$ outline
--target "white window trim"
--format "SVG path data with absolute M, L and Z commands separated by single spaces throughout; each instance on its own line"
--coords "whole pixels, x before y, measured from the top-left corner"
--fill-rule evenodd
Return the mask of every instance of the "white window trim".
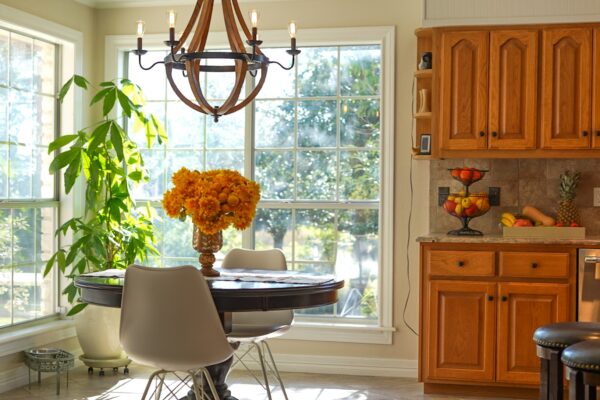
M 59 61 L 61 82 L 64 82 L 74 74 L 81 74 L 83 70 L 83 33 L 70 28 L 11 7 L 0 4 L 0 27 L 28 34 L 62 46 Z M 72 322 L 49 319 L 45 321 L 34 321 L 8 327 L 0 332 L 0 357 L 6 354 L 12 354 L 26 349 L 75 336 Z M 66 97 L 60 109 L 60 134 L 74 132 L 83 125 L 83 107 L 75 107 L 84 103 L 81 91 L 75 91 Z M 83 191 L 80 185 L 76 185 L 72 193 L 68 195 L 61 191 L 59 195 L 59 219 L 56 223 L 60 224 L 75 215 L 81 213 L 83 201 Z M 62 275 L 57 284 L 57 296 L 68 282 Z M 68 303 L 65 297 L 58 297 L 59 310 L 65 309 Z
M 395 36 L 395 27 L 391 26 L 377 27 L 305 29 L 298 32 L 299 47 L 305 46 L 332 45 L 339 43 L 346 45 L 380 43 L 383 56 L 381 68 L 381 96 L 382 100 L 381 117 L 381 150 L 382 154 L 381 183 L 381 207 L 380 220 L 382 236 L 380 250 L 380 260 L 381 266 L 378 284 L 380 319 L 379 325 L 342 323 L 321 323 L 297 321 L 289 332 L 281 338 L 286 339 L 383 344 L 392 344 L 392 333 L 396 330 L 392 323 L 393 303 L 393 244 L 394 180 L 393 176 L 394 158 L 394 144 L 395 120 L 394 116 Z M 122 77 L 125 53 L 135 47 L 136 39 L 134 35 L 106 36 L 105 43 L 105 79 L 109 80 Z M 260 33 L 265 45 L 289 47 L 289 36 L 287 31 L 279 30 L 267 30 Z M 144 46 L 148 48 L 164 48 L 165 35 L 152 34 L 144 36 Z M 225 32 L 213 32 L 209 37 L 211 47 L 221 47 L 227 42 Z M 278 60 L 285 62 L 289 60 Z

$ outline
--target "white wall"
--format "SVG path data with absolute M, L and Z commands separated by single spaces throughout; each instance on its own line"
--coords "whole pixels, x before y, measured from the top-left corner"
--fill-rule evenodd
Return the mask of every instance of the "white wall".
M 600 20 L 600 1 L 596 0 L 424 0 L 424 13 L 423 26 L 502 24 L 537 23 L 570 22 L 595 22 Z

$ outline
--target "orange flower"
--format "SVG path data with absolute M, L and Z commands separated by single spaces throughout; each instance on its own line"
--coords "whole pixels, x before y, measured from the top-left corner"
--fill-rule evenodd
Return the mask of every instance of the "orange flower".
M 173 188 L 164 193 L 162 204 L 168 216 L 174 218 L 189 215 L 200 230 L 207 234 L 212 234 L 232 226 L 241 230 L 250 226 L 255 215 L 257 204 L 260 198 L 260 187 L 256 182 L 246 179 L 236 171 L 224 169 L 200 172 L 195 170 L 191 171 L 186 168 L 182 168 L 172 176 Z

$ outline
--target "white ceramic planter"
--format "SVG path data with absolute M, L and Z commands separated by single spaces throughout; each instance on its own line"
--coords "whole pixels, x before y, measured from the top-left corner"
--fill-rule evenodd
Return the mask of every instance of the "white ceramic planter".
M 79 342 L 84 354 L 81 358 L 100 360 L 112 360 L 124 358 L 125 356 L 119 340 L 120 310 L 119 308 L 102 307 L 93 305 L 88 305 L 84 310 L 75 316 L 75 322 L 77 335 Z

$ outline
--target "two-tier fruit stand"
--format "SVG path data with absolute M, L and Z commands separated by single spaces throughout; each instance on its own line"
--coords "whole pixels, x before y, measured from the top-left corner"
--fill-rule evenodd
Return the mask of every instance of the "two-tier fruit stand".
M 448 232 L 449 235 L 470 236 L 480 236 L 484 234 L 477 230 L 472 229 L 468 226 L 470 221 L 474 218 L 481 216 L 488 212 L 490 208 L 490 203 L 488 194 L 484 192 L 480 193 L 471 193 L 469 187 L 474 183 L 482 179 L 488 171 L 465 167 L 463 168 L 451 168 L 449 170 L 453 178 L 459 181 L 463 185 L 463 189 L 458 193 L 450 193 L 444 202 L 443 207 L 447 213 L 461 220 L 462 224 L 462 228 Z

